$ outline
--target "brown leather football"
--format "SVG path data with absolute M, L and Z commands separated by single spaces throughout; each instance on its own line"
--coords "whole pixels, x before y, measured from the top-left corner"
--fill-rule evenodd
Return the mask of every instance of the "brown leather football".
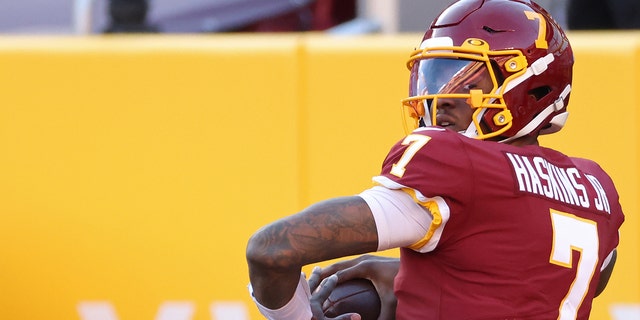
M 356 313 L 360 314 L 363 320 L 376 320 L 379 316 L 381 305 L 380 299 L 376 290 L 372 282 L 367 279 L 355 279 L 348 280 L 337 285 L 323 305 L 324 314 L 328 317 L 335 317 L 342 314 L 349 313 Z

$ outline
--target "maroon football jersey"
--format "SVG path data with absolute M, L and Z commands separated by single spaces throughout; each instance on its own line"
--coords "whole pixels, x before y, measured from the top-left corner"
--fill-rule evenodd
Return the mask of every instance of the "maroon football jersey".
M 610 177 L 593 161 L 569 157 L 559 152 L 539 146 L 516 146 L 472 139 L 457 133 L 439 128 L 420 128 L 392 148 L 384 162 L 382 172 L 375 180 L 388 187 L 406 189 L 435 215 L 433 228 L 420 244 L 426 246 L 401 249 L 401 268 L 394 284 L 398 300 L 397 320 L 432 319 L 588 319 L 603 262 L 618 243 L 618 230 L 624 219 L 617 192 Z

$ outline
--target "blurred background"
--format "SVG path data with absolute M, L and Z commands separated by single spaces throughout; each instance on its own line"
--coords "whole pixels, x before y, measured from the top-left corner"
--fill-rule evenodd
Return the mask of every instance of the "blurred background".
M 309 0 L 186 0 L 182 1 L 162 0 L 34 0 L 12 1 L 0 1 L 0 32 L 18 34 L 83 34 L 121 31 L 125 32 L 140 31 L 174 33 L 190 33 L 244 31 L 264 32 L 269 31 L 295 31 L 328 30 L 343 24 L 342 32 L 378 32 L 387 33 L 423 31 L 426 25 L 445 7 L 453 1 L 447 0 Z M 553 13 L 557 20 L 565 24 L 565 10 L 568 0 L 542 0 L 538 2 Z
M 403 136 L 400 101 L 407 93 L 406 60 L 431 21 L 453 0 L 437 0 L 0 0 L 0 319 L 161 320 L 238 320 L 261 319 L 246 289 L 248 281 L 244 251 L 249 236 L 260 226 L 322 199 L 356 193 L 369 186 L 390 146 Z M 608 288 L 594 301 L 592 320 L 639 320 L 640 316 L 640 225 L 636 214 L 640 209 L 640 61 L 639 0 L 543 0 L 539 1 L 568 31 L 576 59 L 568 125 L 559 133 L 543 138 L 541 143 L 572 155 L 594 159 L 610 173 L 618 188 L 627 219 L 622 228 L 618 260 Z
M 160 0 L 62 0 L 56 1 L 38 0 L 4 1 L 0 3 L 0 33 L 35 34 L 86 34 L 112 32 L 140 32 L 191 33 L 230 32 L 316 31 L 325 30 L 346 33 L 387 33 L 423 31 L 426 25 L 445 7 L 453 1 L 447 0 L 289 0 L 188 0 L 182 1 Z M 546 8 L 566 30 L 624 29 L 640 29 L 640 2 L 635 0 L 539 0 L 539 4 Z
M 1 1 L 0 6 L 0 32 L 18 34 L 88 34 L 118 32 L 208 33 L 215 32 L 243 32 L 322 31 L 349 33 L 389 33 L 422 31 L 429 22 L 445 7 L 453 1 L 447 0 L 422 1 L 418 0 L 236 0 L 188 0 L 182 1 L 160 0 L 63 0 L 57 1 L 35 0 Z M 640 2 L 633 0 L 539 0 L 539 4 L 546 8 L 566 30 L 603 29 L 640 29 Z

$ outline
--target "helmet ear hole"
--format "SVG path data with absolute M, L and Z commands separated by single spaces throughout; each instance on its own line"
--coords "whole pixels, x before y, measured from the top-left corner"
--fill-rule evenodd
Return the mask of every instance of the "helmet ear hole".
M 551 92 L 551 88 L 548 86 L 542 86 L 530 90 L 529 89 L 528 94 L 536 99 L 536 101 L 539 101 L 549 94 Z

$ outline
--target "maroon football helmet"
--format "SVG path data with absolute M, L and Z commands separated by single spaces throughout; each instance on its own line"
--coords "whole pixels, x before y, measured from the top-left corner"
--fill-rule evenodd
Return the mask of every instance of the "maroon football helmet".
M 404 100 L 406 118 L 412 129 L 421 126 L 436 125 L 436 112 L 445 99 L 462 99 L 473 108 L 473 120 L 464 134 L 473 138 L 506 141 L 528 135 L 553 133 L 561 129 L 568 115 L 566 108 L 571 90 L 573 55 L 570 44 L 564 32 L 543 8 L 529 0 L 461 0 L 451 5 L 436 18 L 427 31 L 419 48 L 412 53 L 407 66 L 411 70 L 410 83 L 410 97 Z

